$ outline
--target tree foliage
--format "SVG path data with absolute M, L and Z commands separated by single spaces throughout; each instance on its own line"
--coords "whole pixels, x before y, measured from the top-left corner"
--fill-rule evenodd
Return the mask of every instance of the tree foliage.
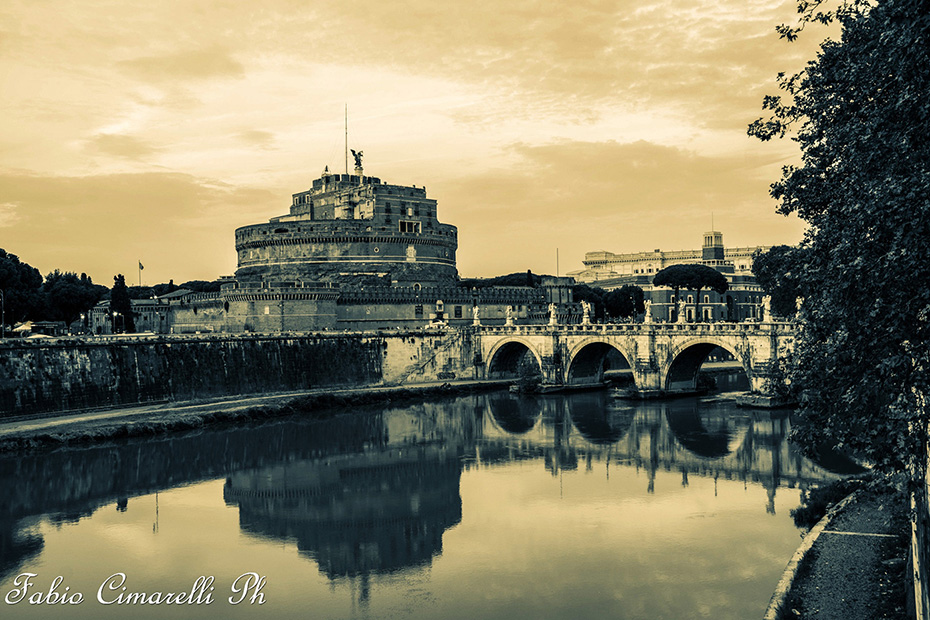
M 86 315 L 89 311 L 106 293 L 108 289 L 104 286 L 94 284 L 91 278 L 84 273 L 79 276 L 75 273 L 56 270 L 47 275 L 41 288 L 44 298 L 44 308 L 42 315 L 43 319 L 54 321 L 62 321 L 69 324 L 79 319 L 82 313 Z
M 804 266 L 805 249 L 784 245 L 775 246 L 764 252 L 758 250 L 753 256 L 752 270 L 757 282 L 771 298 L 771 309 L 774 314 L 781 317 L 792 317 L 796 314 L 798 297 L 803 297 L 799 275 Z
M 124 331 L 130 333 L 135 332 L 134 319 L 129 292 L 123 274 L 118 274 L 114 279 L 114 284 L 110 292 L 110 309 L 112 313 L 118 313 L 122 318 L 115 319 L 115 331 Z
M 765 140 L 792 132 L 802 151 L 802 165 L 785 167 L 782 178 L 771 187 L 782 214 L 796 214 L 810 224 L 802 245 L 805 258 L 791 268 L 802 285 L 804 326 L 788 374 L 802 401 L 794 436 L 811 449 L 825 444 L 849 447 L 885 470 L 922 475 L 927 427 L 928 370 L 930 363 L 930 165 L 930 5 L 927 0 L 847 0 L 834 12 L 821 11 L 821 2 L 800 1 L 801 23 L 837 20 L 842 28 L 841 38 L 824 42 L 817 57 L 800 74 L 778 77 L 783 97 L 767 96 L 762 105 L 770 115 L 750 125 L 750 133 Z M 797 29 L 782 27 L 783 36 L 797 37 Z
M 636 316 L 637 314 L 645 312 L 644 297 L 644 292 L 640 287 L 633 285 L 624 285 L 623 287 L 607 292 L 604 299 L 606 313 L 611 316 L 627 318 Z
M 219 281 L 211 281 L 195 280 L 193 281 L 188 281 L 180 285 L 180 288 L 184 288 L 192 291 L 196 293 L 202 293 L 219 292 L 221 287 L 221 286 Z
M 0 291 L 2 291 L 5 320 L 7 325 L 11 325 L 17 322 L 40 317 L 43 299 L 40 289 L 43 282 L 40 272 L 35 268 L 19 260 L 18 256 L 8 253 L 0 248 Z
M 700 292 L 704 289 L 709 289 L 721 294 L 725 293 L 729 287 L 728 281 L 724 275 L 712 268 L 705 265 L 696 264 L 678 264 L 667 267 L 658 272 L 653 279 L 653 286 L 668 286 L 674 289 L 676 299 L 680 299 L 679 291 L 683 288 L 689 290 L 695 291 L 695 297 L 697 301 L 695 309 L 695 316 L 700 318 Z
M 525 272 L 517 272 L 505 275 L 497 276 L 490 278 L 470 278 L 462 279 L 458 282 L 458 286 L 470 288 L 483 288 L 497 286 L 502 286 L 539 287 L 543 277 L 528 270 Z
M 598 287 L 592 287 L 586 284 L 575 284 L 572 288 L 572 292 L 573 300 L 577 303 L 586 301 L 592 304 L 592 319 L 600 320 L 604 318 L 605 314 L 605 297 L 607 293 L 605 290 Z

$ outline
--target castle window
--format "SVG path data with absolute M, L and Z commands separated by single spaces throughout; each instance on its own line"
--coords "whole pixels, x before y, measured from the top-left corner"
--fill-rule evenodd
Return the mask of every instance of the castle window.
M 693 303 L 693 295 L 688 295 L 688 296 L 687 300 L 689 304 L 692 303 Z
M 462 318 L 462 306 L 455 306 L 454 309 L 454 318 Z
M 401 220 L 399 223 L 399 231 L 402 233 L 417 233 L 417 234 L 421 232 L 421 226 L 420 222 L 408 221 Z
M 416 318 L 422 318 L 423 316 L 423 306 L 421 305 L 415 305 L 414 308 L 414 314 Z
M 704 303 L 709 303 L 709 295 L 704 295 Z

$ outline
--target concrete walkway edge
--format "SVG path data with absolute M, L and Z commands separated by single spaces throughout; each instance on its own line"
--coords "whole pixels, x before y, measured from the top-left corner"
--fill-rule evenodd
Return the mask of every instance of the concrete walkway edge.
M 764 616 L 762 620 L 781 620 L 781 615 L 792 585 L 802 562 L 807 553 L 835 516 L 854 500 L 858 492 L 853 492 L 830 509 L 824 516 L 804 537 L 801 543 L 788 563 L 777 585 Z

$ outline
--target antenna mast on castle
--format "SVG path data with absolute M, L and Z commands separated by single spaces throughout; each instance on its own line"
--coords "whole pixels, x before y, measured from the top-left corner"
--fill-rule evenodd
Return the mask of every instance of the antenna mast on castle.
M 347 102 L 345 105 L 345 174 L 347 175 L 349 174 L 348 169 L 348 151 L 347 128 Z

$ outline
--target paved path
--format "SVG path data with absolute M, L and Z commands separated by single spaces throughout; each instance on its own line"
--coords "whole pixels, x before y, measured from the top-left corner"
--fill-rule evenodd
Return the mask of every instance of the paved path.
M 902 600 L 910 583 L 905 560 L 910 530 L 903 494 L 881 493 L 863 493 L 859 495 L 831 520 L 807 553 L 791 587 L 782 617 L 786 619 L 855 620 L 904 619 L 908 617 Z
M 0 423 L 0 439 L 11 437 L 62 431 L 75 427 L 99 426 L 144 419 L 159 419 L 168 416 L 195 415 L 223 410 L 228 411 L 263 407 L 280 406 L 296 398 L 317 395 L 348 395 L 378 393 L 403 392 L 446 385 L 456 388 L 470 388 L 480 385 L 499 384 L 503 385 L 513 382 L 508 380 L 490 381 L 453 380 L 411 384 L 399 386 L 370 386 L 346 388 L 322 388 L 310 390 L 246 396 L 236 396 L 198 401 L 178 402 L 166 402 L 110 409 L 23 417 Z

